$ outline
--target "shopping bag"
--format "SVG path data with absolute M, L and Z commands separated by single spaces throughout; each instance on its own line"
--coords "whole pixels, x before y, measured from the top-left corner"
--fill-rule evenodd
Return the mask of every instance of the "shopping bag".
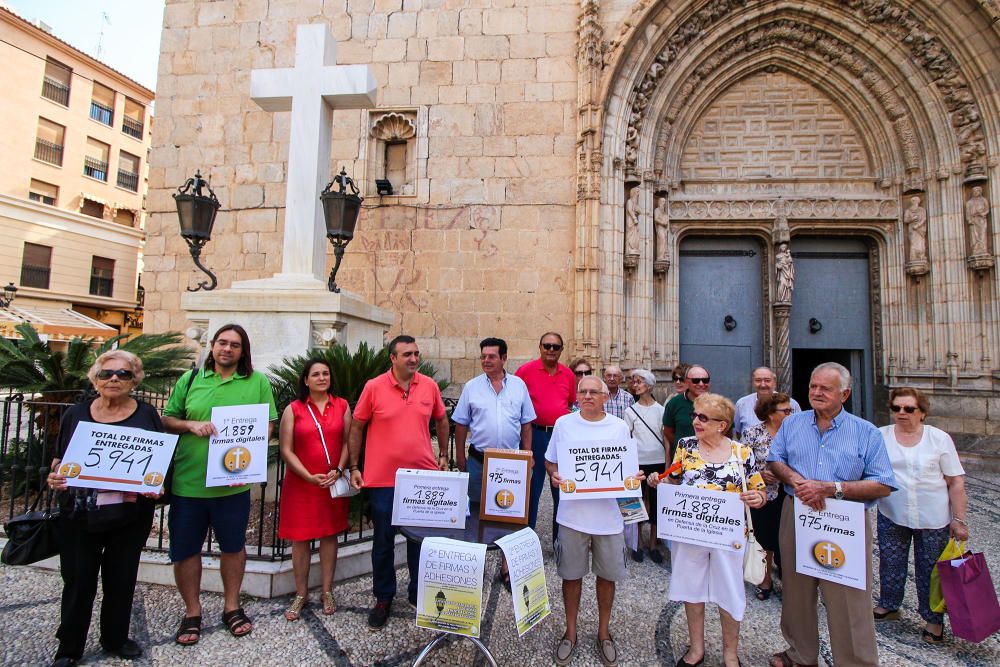
M 935 565 L 931 572 L 930 583 L 929 602 L 931 610 L 936 613 L 943 613 L 946 609 L 946 604 L 941 589 L 937 566 Z M 955 538 L 950 538 L 945 548 L 938 558 L 938 562 L 942 562 L 960 558 L 965 554 L 966 548 L 966 541 L 956 542 Z
M 975 553 L 963 558 L 938 563 L 937 568 L 954 636 L 976 643 L 980 642 L 1000 629 L 1000 606 L 983 553 Z

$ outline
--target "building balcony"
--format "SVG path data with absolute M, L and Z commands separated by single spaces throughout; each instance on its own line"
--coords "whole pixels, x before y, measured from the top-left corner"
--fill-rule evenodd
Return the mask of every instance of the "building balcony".
M 139 183 L 139 174 L 119 169 L 117 175 L 117 185 L 122 188 L 129 190 L 133 192 L 137 192 Z
M 92 276 L 90 280 L 90 287 L 89 294 L 97 296 L 111 297 L 113 292 L 113 278 L 105 278 L 96 276 Z
M 85 157 L 83 173 L 85 175 L 98 180 L 107 182 L 108 165 L 108 161 L 102 161 L 89 157 Z
M 68 106 L 70 90 L 69 86 L 49 77 L 43 77 L 42 96 L 64 106 Z
M 19 287 L 30 287 L 44 289 L 49 289 L 51 271 L 49 267 L 26 265 L 28 264 L 23 264 L 21 268 L 20 280 Z
M 122 132 L 140 140 L 143 138 L 144 126 L 141 121 L 126 116 L 123 117 Z
M 104 105 L 96 101 L 91 101 L 90 118 L 108 126 L 112 126 L 113 108 Z
M 63 154 L 63 145 L 36 138 L 34 156 L 37 159 L 58 166 L 62 166 Z

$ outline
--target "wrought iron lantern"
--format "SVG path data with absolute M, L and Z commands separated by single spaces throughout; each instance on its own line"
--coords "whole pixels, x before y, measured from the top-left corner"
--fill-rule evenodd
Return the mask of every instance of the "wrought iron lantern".
M 3 294 L 0 298 L 0 308 L 6 308 L 10 306 L 16 295 L 17 289 L 13 282 L 9 282 L 8 285 L 3 288 Z
M 328 279 L 328 290 L 339 294 L 340 290 L 336 283 L 336 275 L 340 267 L 346 247 L 353 237 L 363 199 L 359 195 L 359 190 L 343 168 L 340 173 L 325 187 L 320 196 L 322 202 L 327 235 L 334 249 L 335 263 Z M 338 191 L 332 190 L 335 183 Z
M 181 234 L 188 245 L 189 251 L 196 266 L 210 277 L 211 281 L 200 281 L 195 289 L 189 287 L 187 291 L 213 290 L 218 284 L 216 276 L 200 262 L 201 250 L 211 238 L 211 234 L 217 212 L 221 205 L 210 185 L 202 177 L 199 169 L 193 178 L 189 178 L 173 195 L 176 204 Z M 208 195 L 203 194 L 202 188 L 208 190 Z

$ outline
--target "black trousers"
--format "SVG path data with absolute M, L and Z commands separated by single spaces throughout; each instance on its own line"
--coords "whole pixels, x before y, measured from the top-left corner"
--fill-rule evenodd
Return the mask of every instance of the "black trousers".
M 115 650 L 121 647 L 128 638 L 132 606 L 140 555 L 150 531 L 154 510 L 153 503 L 140 501 L 138 516 L 125 526 L 107 533 L 95 534 L 88 532 L 86 518 L 63 518 L 60 522 L 60 565 L 64 586 L 62 594 L 60 625 L 56 635 L 59 640 L 59 646 L 55 657 L 80 659 L 84 652 L 97 588 L 98 574 L 101 574 L 103 594 L 100 618 L 100 643 L 105 649 Z

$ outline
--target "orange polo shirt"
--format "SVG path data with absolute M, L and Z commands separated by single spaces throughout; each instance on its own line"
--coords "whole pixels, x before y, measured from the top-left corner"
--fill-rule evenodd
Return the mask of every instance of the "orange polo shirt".
M 574 373 L 564 364 L 557 364 L 556 374 L 550 375 L 545 369 L 540 358 L 521 365 L 515 374 L 525 382 L 536 414 L 535 425 L 549 427 L 553 426 L 558 418 L 569 413 L 569 408 L 576 400 L 576 385 Z
M 429 426 L 431 418 L 441 419 L 446 413 L 439 388 L 432 378 L 416 372 L 410 383 L 409 392 L 405 393 L 390 370 L 367 382 L 353 413 L 354 418 L 368 422 L 363 478 L 366 487 L 394 487 L 396 469 L 403 468 L 437 470 L 437 460 L 432 449 Z

